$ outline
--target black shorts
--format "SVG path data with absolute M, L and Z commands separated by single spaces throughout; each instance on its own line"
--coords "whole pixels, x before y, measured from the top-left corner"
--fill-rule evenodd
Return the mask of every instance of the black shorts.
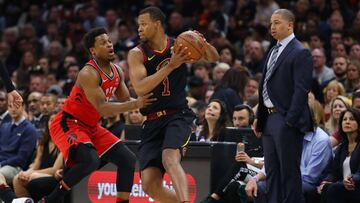
M 149 121 L 145 121 L 142 127 L 141 142 L 138 151 L 138 158 L 140 165 L 140 170 L 143 170 L 151 166 L 159 168 L 162 172 L 166 172 L 162 163 L 162 151 L 169 148 L 172 149 L 180 149 L 182 152 L 182 148 L 186 147 L 190 139 L 191 132 L 194 127 L 194 121 L 196 117 L 192 110 L 188 109 L 184 109 L 174 114 L 170 115 L 163 116 L 157 119 Z

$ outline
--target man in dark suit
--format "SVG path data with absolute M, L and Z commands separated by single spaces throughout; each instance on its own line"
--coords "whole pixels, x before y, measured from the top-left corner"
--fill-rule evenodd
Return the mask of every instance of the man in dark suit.
M 271 203 L 294 203 L 301 202 L 302 194 L 302 185 L 300 169 L 300 162 L 301 158 L 303 137 L 305 133 L 313 130 L 310 110 L 308 104 L 308 94 L 311 87 L 313 65 L 311 54 L 295 37 L 293 33 L 295 18 L 291 11 L 284 9 L 279 9 L 274 12 L 271 18 L 271 35 L 277 40 L 277 44 L 270 51 L 265 62 L 263 77 L 259 86 L 259 103 L 257 117 L 256 130 L 263 134 L 263 142 L 267 179 L 267 188 L 266 186 L 267 201 Z
M 11 121 L 11 117 L 8 112 L 7 110 L 8 108 L 7 95 L 5 91 L 0 90 L 0 126 L 3 123 L 9 122 Z

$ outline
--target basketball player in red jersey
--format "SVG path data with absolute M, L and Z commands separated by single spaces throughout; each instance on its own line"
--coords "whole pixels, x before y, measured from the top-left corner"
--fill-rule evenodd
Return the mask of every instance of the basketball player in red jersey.
M 120 69 L 110 62 L 114 59 L 114 54 L 113 45 L 104 28 L 95 28 L 84 35 L 84 44 L 89 53 L 91 58 L 79 73 L 76 83 L 64 105 L 62 111 L 58 113 L 51 124 L 50 129 L 51 138 L 60 150 L 63 155 L 66 162 L 67 169 L 64 174 L 63 179 L 51 194 L 43 198 L 40 202 L 51 203 L 59 202 L 66 193 L 68 191 L 81 180 L 99 167 L 100 161 L 100 157 L 108 162 L 114 163 L 118 167 L 117 172 L 117 202 L 128 202 L 133 182 L 133 176 L 135 165 L 135 156 L 118 138 L 98 124 L 100 117 L 105 116 L 118 114 L 122 112 L 143 107 L 150 104 L 155 100 L 150 98 L 151 94 L 147 94 L 133 101 L 129 101 L 129 93 L 124 81 L 123 75 Z M 114 94 L 121 103 L 117 102 L 111 103 L 107 102 Z
M 142 43 L 130 51 L 128 57 L 130 79 L 137 94 L 141 96 L 152 92 L 157 101 L 146 107 L 140 109 L 141 113 L 147 116 L 147 120 L 144 122 L 139 149 L 138 157 L 140 165 L 142 185 L 145 192 L 151 197 L 159 202 L 171 203 L 176 202 L 189 203 L 189 194 L 187 181 L 185 173 L 180 163 L 183 148 L 187 146 L 191 132 L 191 127 L 195 118 L 194 114 L 187 106 L 185 87 L 186 85 L 187 69 L 184 63 L 189 62 L 189 54 L 186 47 L 180 45 L 178 50 L 171 51 L 174 44 L 174 39 L 169 38 L 164 32 L 165 17 L 161 10 L 155 7 L 148 7 L 141 11 L 138 18 L 138 22 L 139 26 L 138 30 Z M 213 62 L 218 60 L 219 56 L 215 48 L 208 43 L 203 38 L 205 51 L 203 58 L 208 61 Z M 165 171 L 170 175 L 175 191 L 174 192 L 162 186 L 162 178 Z

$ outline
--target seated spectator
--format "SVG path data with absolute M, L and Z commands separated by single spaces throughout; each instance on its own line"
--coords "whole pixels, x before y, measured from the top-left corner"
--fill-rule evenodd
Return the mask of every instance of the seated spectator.
M 34 126 L 25 118 L 23 114 L 24 110 L 24 106 L 22 104 L 19 108 L 15 108 L 12 104 L 9 104 L 8 109 L 9 113 L 11 117 L 11 122 L 5 123 L 0 127 L 0 179 L 7 181 L 0 183 L 0 198 L 6 202 L 8 197 L 2 197 L 3 192 L 9 190 L 9 186 L 12 182 L 14 177 L 22 170 L 26 170 L 34 152 L 36 146 L 36 142 L 38 138 L 37 132 Z
M 254 113 L 251 107 L 247 105 L 243 104 L 245 105 L 239 105 L 235 106 L 232 118 L 232 120 L 234 127 L 239 128 L 249 127 L 253 124 L 255 117 Z
M 258 97 L 258 92 L 259 82 L 255 79 L 257 78 L 250 78 L 245 88 L 245 101 L 247 101 L 252 97 Z
M 349 108 L 341 114 L 339 126 L 339 134 L 343 141 L 341 145 L 336 149 L 331 172 L 325 177 L 318 188 L 318 192 L 322 195 L 322 201 L 327 203 L 338 202 L 360 202 L 360 191 L 359 187 L 360 183 L 360 144 L 359 146 L 360 136 L 359 128 L 360 124 L 360 116 L 358 111 L 352 108 Z
M 2 123 L 10 122 L 11 120 L 11 115 L 10 117 L 9 113 L 7 109 L 8 109 L 7 93 L 4 91 L 0 91 L 0 127 Z
M 346 84 L 344 86 L 347 93 L 350 93 L 354 91 L 355 87 L 359 85 L 360 83 L 360 60 L 352 60 L 348 63 L 347 72 L 347 78 L 344 83 Z
M 214 100 L 211 100 L 207 107 L 205 111 L 205 119 L 203 125 L 203 127 L 199 135 L 200 136 L 195 139 L 198 141 L 221 141 L 222 138 L 219 136 L 224 133 L 224 129 L 228 126 L 228 116 L 225 103 L 219 100 L 216 99 L 212 99 Z
M 127 117 L 128 115 L 128 120 L 129 124 L 136 125 L 143 125 L 141 124 L 145 121 L 146 117 L 141 114 L 139 109 L 134 109 L 136 110 L 128 111 Z
M 358 92 L 354 92 L 352 96 L 352 107 L 360 111 L 360 91 Z
M 326 64 L 326 57 L 323 49 L 315 48 L 316 49 L 312 50 L 313 64 L 314 68 L 313 73 L 313 77 L 316 78 L 321 87 L 324 87 L 327 83 L 329 81 L 335 78 L 335 75 L 333 69 L 329 68 Z
M 40 108 L 40 100 L 43 94 L 39 92 L 34 92 L 30 93 L 27 99 L 27 106 L 29 118 L 30 122 L 37 128 L 39 127 L 41 122 L 43 122 L 44 119 L 41 113 Z
M 309 132 L 304 136 L 302 154 L 300 167 L 301 171 L 302 181 L 302 186 L 304 197 L 307 203 L 314 202 L 312 203 L 317 203 L 318 201 L 316 198 L 316 187 L 319 183 L 321 179 L 323 174 L 330 162 L 332 158 L 332 151 L 329 137 L 326 132 L 321 129 L 316 122 L 315 117 L 316 117 L 314 109 L 315 105 L 311 100 L 309 103 L 313 118 L 314 126 L 314 132 Z M 249 181 L 245 189 L 247 194 L 250 198 L 254 198 L 255 202 L 258 203 L 266 202 L 265 185 L 265 178 L 266 180 L 265 170 L 263 170 Z
M 247 166 L 250 165 L 259 169 L 263 167 L 263 161 L 260 161 L 257 159 L 250 158 L 246 152 L 239 152 L 235 157 L 236 162 L 227 172 L 216 188 L 215 191 L 204 200 L 200 203 L 223 202 L 242 202 L 240 197 L 237 192 L 240 186 L 239 181 L 244 181 L 248 175 L 252 176 L 256 174 L 256 171 Z M 254 113 L 250 107 L 246 105 L 239 105 L 235 107 L 233 115 L 233 125 L 238 128 L 244 127 L 248 127 L 252 125 L 254 121 Z
M 326 123 L 329 119 L 331 115 L 331 105 L 334 99 L 339 95 L 345 96 L 345 90 L 342 84 L 339 82 L 335 80 L 332 80 L 324 89 L 324 98 L 325 102 L 324 111 L 324 119 Z
M 14 190 L 17 197 L 26 197 L 30 195 L 26 188 L 28 183 L 34 179 L 38 178 L 43 177 L 53 176 L 58 169 L 62 168 L 63 158 L 59 151 L 51 139 L 49 131 L 49 126 L 51 122 L 55 115 L 52 115 L 48 121 L 48 125 L 45 130 L 44 134 L 38 145 L 37 149 L 36 156 L 32 164 L 30 165 L 28 170 L 20 172 L 18 175 L 16 175 L 13 181 Z
M 247 83 L 249 75 L 249 73 L 243 69 L 244 70 L 234 69 L 229 69 L 225 74 L 224 76 L 220 82 L 215 88 L 214 93 L 211 99 L 217 99 L 223 101 L 226 105 L 228 114 L 231 118 L 233 111 L 234 107 L 239 104 L 242 104 L 244 95 L 245 87 Z
M 212 75 L 214 85 L 215 85 L 219 84 L 225 74 L 230 68 L 229 64 L 222 62 L 219 63 L 213 68 Z
M 339 120 L 341 113 L 351 106 L 351 100 L 343 96 L 337 96 L 333 101 L 331 105 L 331 116 L 329 120 L 325 124 L 325 129 L 331 136 L 331 142 L 333 147 L 337 145 L 341 142 L 341 139 L 338 133 Z

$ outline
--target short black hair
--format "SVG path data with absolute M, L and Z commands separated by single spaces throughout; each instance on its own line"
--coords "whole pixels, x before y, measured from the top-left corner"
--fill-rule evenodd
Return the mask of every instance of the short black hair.
M 234 112 L 236 111 L 240 111 L 245 109 L 248 112 L 249 116 L 249 125 L 252 125 L 255 119 L 255 114 L 253 110 L 249 105 L 245 104 L 238 104 L 240 105 L 236 105 L 234 108 Z
M 149 14 L 151 19 L 157 21 L 158 19 L 161 23 L 163 27 L 164 26 L 166 22 L 165 23 L 166 17 L 165 15 L 158 7 L 152 6 L 145 8 L 139 12 L 139 16 L 140 15 L 148 13 Z
M 278 9 L 272 14 L 278 14 L 280 15 L 285 19 L 290 22 L 295 23 L 295 16 L 290 10 L 286 9 Z
M 100 35 L 103 34 L 107 34 L 107 31 L 103 28 L 97 27 L 99 28 L 94 28 L 89 31 L 89 32 L 84 35 L 83 40 L 83 44 L 88 53 L 91 55 L 90 50 L 90 48 L 94 47 L 95 42 L 95 38 Z

